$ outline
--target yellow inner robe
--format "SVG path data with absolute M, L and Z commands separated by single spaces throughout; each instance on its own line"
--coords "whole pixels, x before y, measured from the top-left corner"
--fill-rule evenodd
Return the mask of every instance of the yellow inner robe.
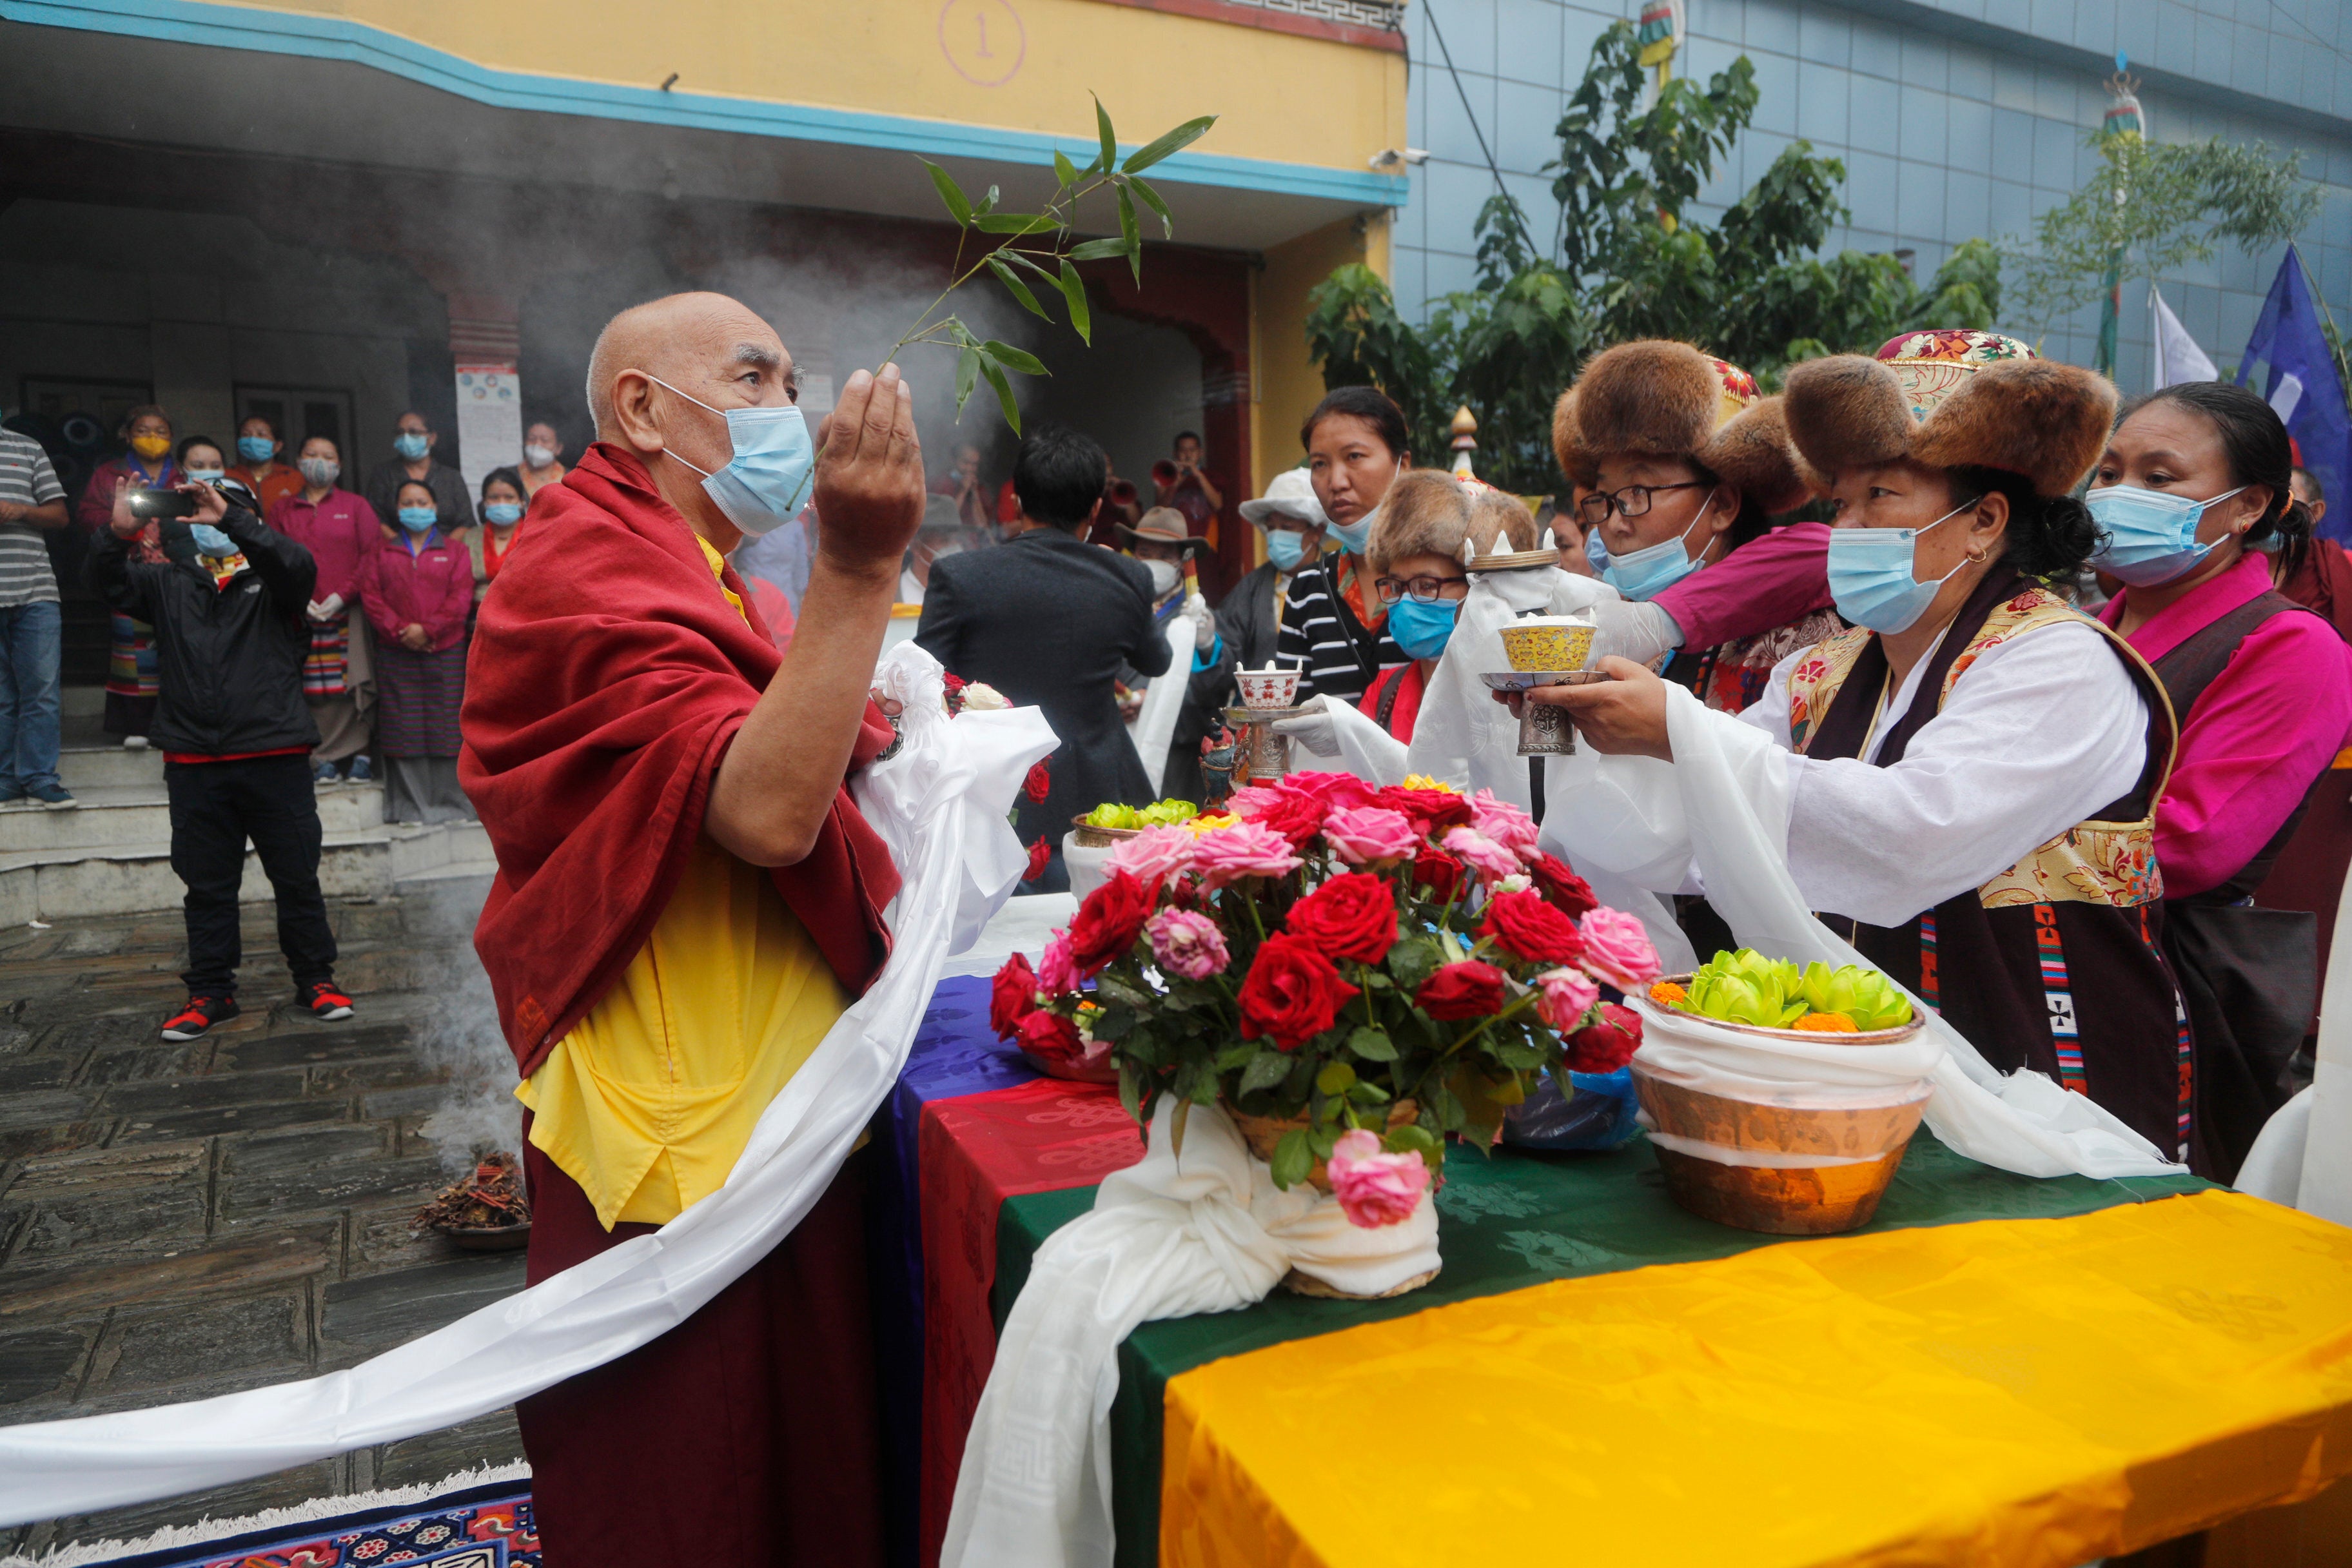
M 723 1184 L 764 1109 L 818 1045 L 851 1000 L 766 873 L 698 835 L 680 880 L 646 942 L 611 990 L 514 1092 L 533 1113 L 530 1142 L 583 1187 L 606 1229 L 622 1221 L 664 1224 Z M 724 562 L 708 543 L 699 540 L 716 578 Z M 739 614 L 744 606 L 720 585 Z

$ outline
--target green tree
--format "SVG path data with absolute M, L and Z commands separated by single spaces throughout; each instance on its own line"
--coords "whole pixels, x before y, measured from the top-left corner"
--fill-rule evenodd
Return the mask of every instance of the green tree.
M 2136 132 L 2085 138 L 2101 158 L 2084 187 L 2036 219 L 2031 237 L 2011 237 L 2005 244 L 2018 320 L 2036 331 L 2105 295 L 2120 256 L 2119 279 L 2151 278 L 2210 259 L 2221 241 L 2252 253 L 2296 237 L 2317 211 L 2322 193 L 2300 173 L 2301 153 L 2274 154 L 2266 144 L 2147 142 Z
M 1552 490 L 1559 482 L 1549 437 L 1551 405 L 1588 357 L 1609 343 L 1646 337 L 1682 338 L 1748 369 L 1769 387 L 1790 362 L 1830 352 L 1871 352 L 1895 332 L 1922 325 L 1990 327 L 2000 300 L 2000 257 L 1981 239 L 1962 246 L 1922 290 L 1895 257 L 1847 251 L 1823 261 L 1813 255 L 1845 212 L 1835 197 L 1846 176 L 1843 163 L 1794 142 L 1712 227 L 1686 219 L 1686 209 L 1749 124 L 1759 99 L 1751 63 L 1743 57 L 1706 80 L 1672 79 L 1644 108 L 1648 72 L 1638 61 L 1633 26 L 1620 22 L 1597 39 L 1585 74 L 1559 123 L 1552 195 L 1559 209 L 1551 251 L 1539 254 L 1527 214 L 1507 195 L 1491 197 L 1476 218 L 1476 285 L 1435 302 L 1425 323 L 1405 321 L 1379 276 L 1360 264 L 1339 268 L 1311 294 L 1306 333 L 1328 385 L 1377 384 L 1404 407 L 1421 461 L 1443 460 L 1452 409 L 1467 403 L 1480 418 L 1479 472 L 1493 482 L 1521 491 Z

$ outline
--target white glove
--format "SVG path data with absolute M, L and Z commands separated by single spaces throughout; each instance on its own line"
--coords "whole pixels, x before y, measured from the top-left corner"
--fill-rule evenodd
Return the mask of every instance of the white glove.
M 1216 645 L 1218 632 L 1214 617 L 1203 596 L 1196 593 L 1187 599 L 1182 613 L 1193 616 L 1196 626 L 1195 646 L 1196 653 L 1205 655 Z
M 343 608 L 344 601 L 340 594 L 331 594 L 323 600 L 312 600 L 308 606 L 308 612 L 311 619 L 323 623 L 331 619 Z
M 1337 758 L 1340 753 L 1340 745 L 1334 721 L 1327 710 L 1327 698 L 1318 695 L 1300 706 L 1303 710 L 1299 716 L 1277 721 L 1273 726 L 1275 732 L 1303 745 L 1312 753 L 1325 759 Z
M 1611 656 L 1620 657 L 1649 666 L 1680 647 L 1684 636 L 1670 615 L 1655 604 L 1606 598 L 1593 603 L 1585 612 L 1599 627 L 1591 662 Z

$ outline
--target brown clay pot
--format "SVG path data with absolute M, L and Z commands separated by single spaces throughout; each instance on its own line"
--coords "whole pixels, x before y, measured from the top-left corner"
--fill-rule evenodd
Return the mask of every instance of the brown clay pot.
M 1307 1127 L 1307 1117 L 1280 1118 L 1251 1115 L 1228 1106 L 1227 1111 L 1255 1158 L 1269 1163 L 1281 1138 L 1289 1131 Z M 1383 1129 L 1418 1124 L 1418 1102 L 1409 1099 L 1391 1102 Z M 1328 1194 L 1333 1190 L 1324 1161 L 1314 1162 L 1307 1178 L 1318 1192 Z

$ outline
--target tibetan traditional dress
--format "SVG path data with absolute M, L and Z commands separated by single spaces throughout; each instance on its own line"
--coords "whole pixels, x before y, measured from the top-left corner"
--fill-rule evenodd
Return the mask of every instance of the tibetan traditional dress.
M 2130 792 L 2034 850 L 2004 873 L 1892 927 L 1853 922 L 1850 940 L 1874 963 L 1924 999 L 2001 1071 L 2033 1068 L 2104 1106 L 2167 1153 L 2185 1158 L 2191 1136 L 2193 1073 L 2189 1024 L 2161 952 L 2162 889 L 2155 853 L 2155 816 L 2174 752 L 2175 725 L 2158 677 L 2117 637 L 2105 639 L 2148 707 L 2145 763 Z M 1812 760 L 1864 759 L 1883 769 L 1901 761 L 1912 738 L 1942 710 L 1961 674 L 1992 649 L 2063 623 L 2094 624 L 2046 588 L 2006 571 L 1988 577 L 1959 612 L 1933 652 L 1904 712 L 1883 711 L 1891 672 L 1879 637 L 1864 628 L 1840 634 L 1796 662 L 1790 675 L 1790 738 L 1794 750 Z

